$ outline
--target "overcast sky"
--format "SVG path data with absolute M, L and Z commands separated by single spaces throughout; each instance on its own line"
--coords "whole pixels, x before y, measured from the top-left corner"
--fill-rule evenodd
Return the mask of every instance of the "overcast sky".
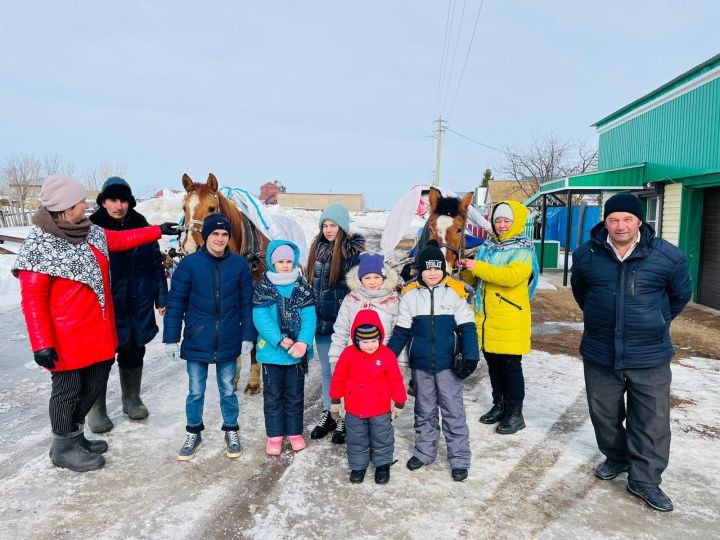
M 370 207 L 388 208 L 413 185 L 430 181 L 434 165 L 433 122 L 441 112 L 453 130 L 494 147 L 526 145 L 551 133 L 563 139 L 596 141 L 592 123 L 719 52 L 720 1 L 667 1 L 485 0 L 461 85 L 459 81 L 481 0 L 366 0 L 362 2 L 314 1 L 136 2 L 0 1 L 0 160 L 14 153 L 56 154 L 75 165 L 78 175 L 94 162 L 119 161 L 128 165 L 127 178 L 137 193 L 165 186 L 179 189 L 184 171 L 200 181 L 213 171 L 223 185 L 241 186 L 256 192 L 265 181 L 278 179 L 292 192 L 363 192 Z M 443 184 L 460 191 L 477 186 L 486 167 L 496 168 L 503 155 L 446 132 L 441 170 Z M 449 6 L 454 7 L 447 64 L 437 100 Z

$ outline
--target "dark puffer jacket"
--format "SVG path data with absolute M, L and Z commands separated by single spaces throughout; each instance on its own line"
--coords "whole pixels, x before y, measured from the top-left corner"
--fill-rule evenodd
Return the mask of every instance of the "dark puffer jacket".
M 332 244 L 324 240 L 320 242 L 316 253 L 311 255 L 315 257 L 315 263 L 312 286 L 314 291 L 317 316 L 317 335 L 329 335 L 333 333 L 333 327 L 343 300 L 349 291 L 346 281 L 346 273 L 352 267 L 358 264 L 359 254 L 365 250 L 365 238 L 359 234 L 350 234 L 344 238 L 342 245 L 344 262 L 340 278 L 331 288 L 329 282 L 332 260 Z
M 127 251 L 110 253 L 110 269 L 112 293 L 115 310 L 115 319 L 119 346 L 127 348 L 133 346 L 142 346 L 150 342 L 159 331 L 153 309 L 166 307 L 168 288 L 158 242 L 154 242 Z M 149 226 L 146 218 L 131 208 L 124 220 L 117 220 L 110 217 L 105 209 L 101 207 L 89 217 L 93 223 L 105 229 L 120 231 L 140 228 Z
M 669 331 L 671 321 L 680 313 L 691 297 L 691 286 L 686 256 L 669 242 L 656 237 L 653 229 L 645 224 L 641 226 L 641 240 L 629 257 L 623 262 L 619 261 L 607 241 L 608 233 L 603 222 L 592 228 L 591 239 L 573 253 L 571 285 L 576 301 L 584 313 L 585 327 L 579 351 L 584 360 L 618 369 L 648 368 L 669 362 L 674 353 Z
M 257 335 L 252 319 L 253 278 L 249 266 L 241 256 L 226 251 L 222 257 L 213 257 L 203 245 L 200 251 L 185 257 L 173 274 L 164 322 L 163 343 L 179 343 L 183 319 L 185 324 L 180 355 L 183 359 L 212 363 L 235 360 L 240 353 L 242 341 L 255 341 Z

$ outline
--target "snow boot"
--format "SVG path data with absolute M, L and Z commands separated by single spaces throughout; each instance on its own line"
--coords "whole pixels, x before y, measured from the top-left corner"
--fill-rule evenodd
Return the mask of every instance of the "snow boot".
M 278 436 L 276 437 L 268 437 L 266 444 L 266 454 L 273 456 L 279 456 L 282 451 L 283 436 Z
M 291 445 L 293 451 L 298 452 L 306 448 L 307 446 L 306 442 L 304 439 L 302 434 L 298 435 L 291 435 L 287 437 Z
M 85 472 L 98 469 L 104 466 L 105 462 L 104 457 L 97 453 L 92 453 L 81 444 L 84 437 L 81 433 L 68 437 L 61 437 L 55 436 L 50 453 L 50 457 L 53 464 L 58 467 L 69 469 L 76 472 Z
M 456 468 L 451 471 L 452 480 L 462 482 L 466 481 L 468 477 L 468 469 L 460 468 Z
M 323 439 L 326 435 L 332 431 L 334 431 L 337 425 L 335 420 L 333 419 L 329 410 L 324 410 L 321 414 L 319 418 L 318 423 L 312 431 L 311 434 L 311 439 Z
M 491 409 L 486 413 L 480 417 L 479 421 L 484 424 L 494 424 L 500 422 L 503 418 L 505 414 L 505 403 L 501 397 L 498 402 L 494 403 Z
M 346 434 L 344 419 L 342 418 L 336 422 L 336 426 L 332 436 L 331 442 L 335 444 L 345 444 Z
M 141 420 L 147 418 L 149 413 L 146 407 L 140 397 L 140 392 L 143 367 L 127 369 L 120 368 L 119 372 L 122 395 L 123 413 L 127 414 L 131 420 Z
M 501 420 L 496 429 L 496 432 L 502 434 L 512 434 L 526 427 L 522 413 L 522 402 L 506 402 L 505 404 L 507 415 Z
M 413 456 L 408 460 L 407 464 L 407 468 L 411 471 L 415 471 L 419 470 L 425 466 L 426 464 L 421 461 L 417 458 L 417 457 Z
M 364 479 L 366 472 L 365 468 L 362 470 L 352 470 L 350 474 L 350 483 L 357 484 L 361 483 L 365 480 Z
M 106 403 L 106 398 L 107 382 L 103 387 L 97 399 L 91 408 L 87 416 L 87 423 L 93 433 L 104 433 L 111 430 L 114 426 L 107 414 Z
M 375 482 L 378 484 L 387 484 L 390 479 L 390 466 L 391 465 L 387 464 L 376 467 L 375 472 Z

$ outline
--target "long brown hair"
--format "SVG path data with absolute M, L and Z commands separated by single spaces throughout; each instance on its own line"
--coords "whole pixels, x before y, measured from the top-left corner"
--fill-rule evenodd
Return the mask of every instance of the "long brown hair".
M 332 260 L 328 285 L 331 287 L 337 283 L 341 276 L 344 264 L 344 255 L 342 247 L 343 242 L 347 235 L 342 228 L 338 228 L 338 233 L 334 240 L 333 244 Z M 327 242 L 321 229 L 312 242 L 309 252 L 309 256 L 306 271 L 306 277 L 309 283 L 313 285 L 314 277 L 314 272 L 318 245 L 323 241 Z

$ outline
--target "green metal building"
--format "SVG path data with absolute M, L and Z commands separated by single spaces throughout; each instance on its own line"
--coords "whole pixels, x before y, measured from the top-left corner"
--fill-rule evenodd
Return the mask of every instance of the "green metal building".
M 720 310 L 720 53 L 653 91 L 593 124 L 599 135 L 598 172 L 543 183 L 533 200 L 543 195 L 631 190 L 637 193 L 646 204 L 646 220 L 660 236 L 681 248 L 688 257 L 696 302 Z

